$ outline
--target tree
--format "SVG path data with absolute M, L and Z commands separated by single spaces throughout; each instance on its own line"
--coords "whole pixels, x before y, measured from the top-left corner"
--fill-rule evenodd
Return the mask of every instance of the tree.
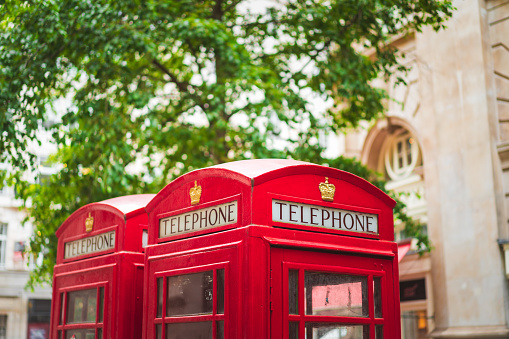
M 113 196 L 157 190 L 174 177 L 193 169 L 238 159 L 277 157 L 290 157 L 343 167 L 345 159 L 322 159 L 323 148 L 318 141 L 320 133 L 339 132 L 348 127 L 356 127 L 361 120 L 371 120 L 382 116 L 385 91 L 370 86 L 373 80 L 406 69 L 398 60 L 398 51 L 390 45 L 391 38 L 430 25 L 437 30 L 443 27 L 452 10 L 451 0 L 331 0 L 283 1 L 264 8 L 256 8 L 257 3 L 238 0 L 170 0 L 126 1 L 37 0 L 33 1 L 7 0 L 3 6 L 0 24 L 0 105 L 2 130 L 0 160 L 8 160 L 21 172 L 33 163 L 25 151 L 27 142 L 37 139 L 37 132 L 55 109 L 53 105 L 57 98 L 66 98 L 70 103 L 66 113 L 51 127 L 59 151 L 52 159 L 64 167 L 44 185 L 33 185 L 17 180 L 19 195 L 31 204 L 27 207 L 36 231 L 31 242 L 31 252 L 45 253 L 42 265 L 32 273 L 32 283 L 50 280 L 56 252 L 54 232 L 64 219 L 79 206 Z M 312 112 L 312 103 L 317 98 L 332 105 L 321 112 Z M 363 169 L 361 174 L 373 177 L 373 173 Z

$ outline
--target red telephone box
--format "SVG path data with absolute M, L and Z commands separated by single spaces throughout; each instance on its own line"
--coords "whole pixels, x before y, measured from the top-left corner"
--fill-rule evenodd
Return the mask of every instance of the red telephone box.
M 340 170 L 291 160 L 250 160 L 230 163 L 194 171 L 178 178 L 166 186 L 146 207 L 149 217 L 149 244 L 146 249 L 143 338 L 151 338 L 219 338 L 321 338 L 400 338 L 397 244 L 393 242 L 393 200 L 365 180 Z
M 147 240 L 147 232 L 148 218 L 144 208 L 154 194 L 119 197 L 87 205 L 74 212 L 60 227 L 56 233 L 58 238 L 57 263 L 54 269 L 53 286 L 53 298 L 51 314 L 51 339 L 128 338 L 136 339 L 141 337 L 143 293 L 144 246 Z

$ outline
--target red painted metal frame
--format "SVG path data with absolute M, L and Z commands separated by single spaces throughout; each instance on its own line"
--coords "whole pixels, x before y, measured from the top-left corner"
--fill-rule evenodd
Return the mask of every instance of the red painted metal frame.
M 155 324 L 161 324 L 163 337 L 166 323 L 205 320 L 213 320 L 213 330 L 216 335 L 216 320 L 224 320 L 225 338 L 282 338 L 288 333 L 283 324 L 293 317 L 284 313 L 285 284 L 288 278 L 285 268 L 298 267 L 303 281 L 305 267 L 324 267 L 323 263 L 328 262 L 326 269 L 336 272 L 348 271 L 368 274 L 371 285 L 373 274 L 381 276 L 383 288 L 392 292 L 383 294 L 383 310 L 389 310 L 382 320 L 373 318 L 373 314 L 366 320 L 355 318 L 355 323 L 368 322 L 370 326 L 384 321 L 384 337 L 399 339 L 399 296 L 397 246 L 393 241 L 393 213 L 394 201 L 377 188 L 360 178 L 339 170 L 291 160 L 256 160 L 230 163 L 194 171 L 179 177 L 164 188 L 152 200 L 132 198 L 139 208 L 128 210 L 129 200 L 105 202 L 86 206 L 73 213 L 57 232 L 59 239 L 53 296 L 56 301 L 60 292 L 72 286 L 108 282 L 108 292 L 104 314 L 104 337 L 131 337 L 137 330 L 136 319 L 143 318 L 142 338 L 154 339 Z M 218 267 L 225 270 L 225 314 L 202 315 L 183 317 L 157 317 L 157 279 L 172 275 L 210 270 L 213 266 L 215 279 Z M 273 198 L 326 207 L 378 214 L 378 235 L 273 222 L 271 202 Z M 238 223 L 159 239 L 159 218 L 192 211 L 233 200 L 238 200 Z M 97 223 L 92 234 L 115 228 L 116 244 L 113 251 L 64 260 L 63 256 L 64 242 L 85 237 L 84 223 L 90 212 Z M 318 186 L 326 178 L 337 188 L 333 202 L 322 201 Z M 203 188 L 199 204 L 191 206 L 189 192 L 196 182 Z M 56 338 L 58 304 L 52 310 L 52 338 Z M 143 250 L 141 243 L 143 229 L 148 227 L 148 246 Z M 304 319 L 317 319 L 321 321 L 350 320 L 341 317 L 329 318 L 304 316 Z M 351 264 L 336 262 L 333 258 L 350 258 Z M 307 253 L 291 255 L 284 261 L 281 253 Z M 313 259 L 310 263 L 305 260 L 306 255 Z
M 224 269 L 225 275 L 225 291 L 229 288 L 226 283 L 229 277 L 229 261 L 228 261 L 211 264 L 191 267 L 170 270 L 156 273 L 154 277 L 157 285 L 157 279 L 164 278 L 163 283 L 163 291 L 162 318 L 154 318 L 154 325 L 161 324 L 162 326 L 162 337 L 166 338 L 165 334 L 166 330 L 164 325 L 174 323 L 181 323 L 205 321 L 212 321 L 213 337 L 217 337 L 217 321 L 225 321 L 225 328 L 227 323 L 224 314 L 228 314 L 228 299 L 226 293 L 224 302 L 225 306 L 224 312 L 219 314 L 217 312 L 217 270 Z M 167 278 L 173 276 L 189 274 L 207 271 L 213 270 L 213 307 L 212 314 L 189 315 L 183 316 L 166 316 L 167 302 L 167 293 L 168 289 L 167 282 Z
M 189 267 L 193 273 L 204 269 L 210 265 L 223 265 L 228 261 L 225 294 L 228 307 L 224 314 L 226 338 L 282 338 L 289 333 L 283 329 L 283 290 L 284 278 L 282 273 L 273 267 L 279 251 L 304 250 L 327 261 L 332 257 L 354 258 L 351 267 L 340 262 L 331 266 L 328 270 L 353 272 L 356 263 L 369 263 L 370 269 L 364 266 L 356 271 L 368 274 L 371 285 L 373 274 L 382 277 L 382 285 L 393 292 L 383 294 L 383 307 L 387 312 L 382 319 L 374 319 L 371 310 L 370 318 L 360 320 L 356 317 L 355 323 L 385 324 L 384 333 L 386 338 L 399 338 L 399 306 L 397 246 L 393 241 L 393 217 L 392 212 L 395 202 L 381 191 L 364 180 L 349 173 L 334 169 L 291 160 L 254 160 L 229 163 L 191 172 L 180 177 L 166 186 L 146 207 L 149 217 L 149 244 L 146 248 L 144 310 L 143 338 L 154 339 L 155 323 L 163 323 L 163 318 L 156 319 L 156 289 L 157 277 L 176 274 Z M 378 215 L 379 235 L 272 222 L 272 199 L 277 199 Z M 164 216 L 175 215 L 217 204 L 238 195 L 238 224 L 220 228 L 213 228 L 195 233 L 158 239 L 159 219 Z M 322 201 L 318 186 L 326 177 L 336 188 L 336 195 L 333 202 Z M 189 192 L 196 183 L 202 187 L 202 195 L 198 205 L 191 206 Z M 211 319 L 215 316 L 196 316 L 186 320 Z M 296 262 L 302 271 L 311 264 Z M 324 321 L 339 320 L 320 317 Z M 370 291 L 371 303 L 374 297 Z
M 188 247 L 189 242 L 182 240 L 160 245 L 147 247 L 147 257 L 145 281 L 146 285 L 144 300 L 151 299 L 143 305 L 145 310 L 144 337 L 155 338 L 155 324 L 162 324 L 162 336 L 164 338 L 165 324 L 201 321 L 213 321 L 213 332 L 216 333 L 216 321 L 225 321 L 225 328 L 237 328 L 239 325 L 236 319 L 235 312 L 231 310 L 233 300 L 238 300 L 239 295 L 233 296 L 231 292 L 236 289 L 234 281 L 239 279 L 239 268 L 237 249 L 242 244 L 238 242 L 225 243 L 224 239 L 220 242 L 220 246 L 216 246 L 212 243 L 208 243 L 209 246 L 194 246 Z M 194 273 L 213 270 L 215 278 L 218 269 L 224 269 L 225 277 L 225 287 L 224 314 L 217 314 L 216 284 L 218 280 L 213 278 L 213 314 L 166 317 L 166 308 L 167 278 L 171 276 Z M 164 278 L 162 318 L 157 317 L 157 278 Z M 227 338 L 237 338 L 235 331 L 228 333 Z M 223 231 L 215 236 L 224 235 Z
M 100 287 L 104 288 L 104 297 L 107 301 L 108 289 L 108 281 L 102 281 L 98 282 L 84 284 L 80 285 L 73 285 L 65 287 L 59 289 L 59 295 L 63 294 L 63 298 L 58 298 L 59 311 L 63 313 L 58 317 L 59 320 L 62 319 L 62 324 L 57 325 L 57 333 L 61 330 L 64 334 L 66 330 L 78 329 L 95 329 L 96 333 L 98 329 L 104 329 L 104 325 L 107 321 L 103 312 L 103 321 L 99 323 L 99 316 L 100 310 L 97 306 L 96 313 L 96 323 L 83 323 L 67 324 L 67 307 L 62 308 L 62 303 L 67 304 L 68 298 L 68 293 L 71 292 L 90 289 L 94 289 L 98 292 Z M 96 296 L 97 305 L 99 305 L 99 292 Z M 104 302 L 103 303 L 103 307 L 105 307 Z
M 56 233 L 58 238 L 57 263 L 54 269 L 53 286 L 53 300 L 51 313 L 50 338 L 56 339 L 59 331 L 83 328 L 103 328 L 103 338 L 118 337 L 135 339 L 141 337 L 143 310 L 143 279 L 144 257 L 142 245 L 142 231 L 147 228 L 148 220 L 144 207 L 155 195 L 136 195 L 116 198 L 97 203 L 87 205 L 77 210 L 63 223 Z M 62 309 L 60 294 L 67 295 L 68 291 L 88 289 L 100 285 L 104 287 L 103 322 L 92 326 L 88 323 L 70 324 L 63 323 L 59 325 L 59 315 Z M 115 230 L 115 248 L 110 250 L 64 259 L 64 243 L 93 236 Z M 94 219 L 93 231 L 86 233 L 85 228 L 85 220 L 91 215 Z M 66 314 L 67 304 L 63 310 Z
M 393 327 L 400 324 L 393 317 L 397 315 L 392 312 L 392 303 L 395 299 L 393 287 L 388 281 L 387 276 L 391 277 L 392 260 L 384 258 L 363 257 L 341 254 L 335 254 L 304 251 L 275 248 L 272 251 L 272 271 L 276 281 L 280 282 L 273 291 L 273 302 L 277 304 L 274 307 L 272 327 L 272 336 L 277 338 L 279 333 L 283 333 L 283 338 L 288 338 L 289 322 L 299 322 L 299 338 L 303 339 L 305 335 L 305 322 L 340 323 L 351 325 L 370 325 L 370 338 L 375 338 L 375 325 L 384 325 L 387 338 L 395 338 L 397 329 Z M 322 316 L 306 315 L 304 311 L 304 271 L 309 271 L 346 274 L 367 277 L 369 317 Z M 288 284 L 288 269 L 295 269 L 299 271 L 298 288 L 298 315 L 289 315 Z M 374 318 L 373 277 L 380 277 L 382 293 L 383 318 Z M 374 263 L 381 267 L 377 270 L 372 269 Z M 386 265 L 384 269 L 382 264 Z
M 353 263 L 351 268 L 345 269 L 346 264 L 328 265 L 325 269 L 333 271 L 364 273 L 382 277 L 383 290 L 389 289 L 395 292 L 390 294 L 382 293 L 384 314 L 383 320 L 374 320 L 373 325 L 384 321 L 393 325 L 385 327 L 385 338 L 399 338 L 399 315 L 399 298 L 398 284 L 394 284 L 394 276 L 397 272 L 397 248 L 394 243 L 377 241 L 369 239 L 358 239 L 330 234 L 312 233 L 299 230 L 280 229 L 257 225 L 249 225 L 244 227 L 147 247 L 146 275 L 145 280 L 149 284 L 144 297 L 146 314 L 144 328 L 144 338 L 154 338 L 154 324 L 163 321 L 156 320 L 156 278 L 163 276 L 210 270 L 211 267 L 224 267 L 225 260 L 229 263 L 225 269 L 225 303 L 226 307 L 224 315 L 227 338 L 285 338 L 281 321 L 271 319 L 271 315 L 278 314 L 283 315 L 281 300 L 286 282 L 273 266 L 275 256 L 280 249 L 305 250 L 305 254 L 313 254 L 328 258 L 336 256 L 363 261 L 365 266 L 357 269 Z M 308 264 L 297 263 L 295 267 L 308 268 Z M 306 242 L 317 247 L 302 247 L 301 243 Z M 373 253 L 365 249 L 377 243 Z M 392 309 L 394 316 L 389 315 Z M 209 318 L 202 316 L 202 320 Z

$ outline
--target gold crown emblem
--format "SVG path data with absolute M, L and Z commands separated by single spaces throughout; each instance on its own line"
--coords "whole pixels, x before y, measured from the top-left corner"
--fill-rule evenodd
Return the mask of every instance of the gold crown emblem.
M 95 218 L 91 217 L 91 213 L 89 211 L 89 215 L 88 218 L 86 218 L 85 224 L 86 228 L 86 232 L 91 232 L 93 228 L 94 219 Z
M 321 193 L 322 200 L 332 202 L 334 198 L 335 190 L 335 186 L 332 184 L 328 183 L 328 177 L 325 178 L 325 183 L 323 183 L 323 182 L 319 184 L 319 189 Z
M 191 205 L 195 205 L 199 203 L 200 201 L 201 194 L 202 190 L 201 186 L 199 186 L 197 185 L 197 181 L 195 181 L 195 186 L 190 189 L 190 191 Z

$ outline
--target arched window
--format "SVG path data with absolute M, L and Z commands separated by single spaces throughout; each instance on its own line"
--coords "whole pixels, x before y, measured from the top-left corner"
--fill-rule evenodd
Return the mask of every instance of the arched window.
M 395 181 L 407 178 L 413 173 L 416 168 L 422 165 L 422 161 L 418 144 L 415 139 L 411 134 L 411 133 L 404 129 L 399 129 L 399 130 L 387 138 L 384 157 L 384 167 L 389 179 Z

